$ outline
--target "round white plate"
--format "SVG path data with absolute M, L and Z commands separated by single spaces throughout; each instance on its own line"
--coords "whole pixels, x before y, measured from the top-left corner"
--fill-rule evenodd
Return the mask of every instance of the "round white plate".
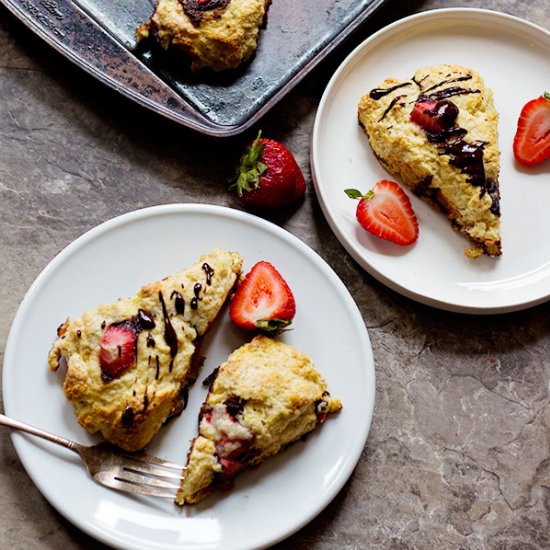
M 363 268 L 380 281 L 402 294 L 426 304 L 449 310 L 470 313 L 498 313 L 521 309 L 547 300 L 550 296 L 550 246 L 547 238 L 550 233 L 550 160 L 534 168 L 522 168 L 514 162 L 512 147 L 518 116 L 524 103 L 547 90 L 550 71 L 550 33 L 528 22 L 492 11 L 468 9 L 441 9 L 422 13 L 399 21 L 383 29 L 365 41 L 348 56 L 330 81 L 320 104 L 314 127 L 312 147 L 312 166 L 317 195 L 327 220 L 341 243 Z M 389 77 L 408 79 L 419 67 L 443 63 L 464 65 L 477 69 L 493 91 L 496 107 L 500 114 L 499 128 L 501 160 L 502 257 L 495 259 L 484 257 L 471 261 L 463 253 L 468 241 L 452 230 L 444 216 L 410 193 L 411 201 L 419 221 L 420 237 L 414 246 L 403 248 L 369 235 L 355 220 L 356 202 L 345 196 L 344 189 L 352 187 L 367 191 L 380 179 L 390 177 L 374 157 L 365 134 L 357 122 L 357 105 L 363 95 Z
M 14 432 L 13 443 L 28 473 L 41 492 L 59 512 L 90 535 L 112 546 L 133 549 L 229 549 L 262 547 L 277 542 L 302 527 L 329 503 L 351 474 L 364 447 L 372 415 L 374 400 L 374 367 L 369 339 L 362 317 L 345 286 L 327 264 L 300 240 L 278 227 L 259 218 L 223 207 L 190 204 L 154 207 L 126 214 L 96 227 L 72 243 L 49 264 L 32 285 L 15 316 L 6 347 L 3 376 L 4 403 L 7 415 L 86 444 L 98 441 L 78 426 L 72 408 L 64 397 L 59 376 L 48 371 L 47 354 L 56 334 L 56 328 L 68 316 L 76 316 L 88 308 L 134 294 L 140 286 L 191 265 L 204 253 L 217 246 L 242 253 L 245 273 L 259 260 L 268 260 L 278 268 L 293 290 L 298 305 L 292 329 L 281 338 L 309 355 L 327 380 L 332 395 L 343 400 L 343 409 L 307 438 L 255 469 L 238 476 L 234 490 L 213 496 L 197 505 L 179 508 L 170 502 L 114 492 L 92 482 L 76 454 L 39 439 Z M 230 321 L 224 309 L 203 345 L 206 360 L 197 383 L 191 388 L 188 409 L 159 432 L 149 449 L 150 453 L 184 464 L 190 440 L 196 435 L 198 412 L 207 392 L 200 382 L 237 347 L 248 340 Z

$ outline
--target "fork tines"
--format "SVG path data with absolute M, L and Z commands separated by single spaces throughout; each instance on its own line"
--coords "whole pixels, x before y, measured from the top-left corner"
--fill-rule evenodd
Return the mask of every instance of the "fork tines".
M 137 494 L 174 499 L 182 481 L 184 467 L 146 454 L 126 454 L 122 456 L 123 461 L 116 470 L 109 473 L 99 472 L 93 477 L 99 482 L 112 488 Z

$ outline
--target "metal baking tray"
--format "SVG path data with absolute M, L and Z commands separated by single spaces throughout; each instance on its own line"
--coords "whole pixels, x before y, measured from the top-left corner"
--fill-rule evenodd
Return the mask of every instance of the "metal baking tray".
M 59 52 L 109 86 L 147 108 L 204 134 L 220 137 L 238 134 L 250 127 L 291 89 L 356 28 L 369 18 L 386 0 L 273 0 L 269 8 L 265 28 L 261 29 L 256 54 L 236 70 L 217 73 L 208 70 L 192 75 L 185 60 L 175 54 L 137 46 L 134 34 L 136 28 L 150 17 L 155 0 L 0 0 L 14 15 Z

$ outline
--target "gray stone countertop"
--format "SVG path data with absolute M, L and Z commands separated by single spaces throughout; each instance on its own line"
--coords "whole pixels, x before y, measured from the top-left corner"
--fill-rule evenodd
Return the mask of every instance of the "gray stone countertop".
M 484 7 L 513 14 L 550 28 L 548 0 L 402 1 L 390 1 L 376 16 L 260 121 L 264 134 L 284 142 L 295 154 L 309 183 L 306 199 L 296 212 L 276 221 L 321 254 L 344 281 L 360 309 L 371 338 L 377 373 L 375 414 L 367 444 L 353 475 L 340 493 L 317 518 L 282 544 L 281 548 L 439 548 L 550 549 L 550 307 L 548 303 L 524 311 L 496 316 L 472 316 L 450 313 L 423 306 L 393 292 L 364 272 L 345 252 L 327 225 L 312 189 L 309 162 L 310 137 L 317 106 L 326 82 L 347 51 L 375 30 L 392 21 L 415 12 L 450 6 Z M 20 301 L 35 277 L 60 250 L 88 229 L 119 214 L 150 205 L 180 202 L 202 202 L 240 208 L 225 183 L 242 149 L 253 133 L 221 141 L 204 138 L 141 109 L 92 79 L 42 43 L 5 10 L 0 7 L 0 355 L 4 350 L 8 331 Z M 14 549 L 103 547 L 60 516 L 37 491 L 20 464 L 7 430 L 1 429 L 0 442 L 0 547 Z M 547 239 L 531 246 L 548 246 Z

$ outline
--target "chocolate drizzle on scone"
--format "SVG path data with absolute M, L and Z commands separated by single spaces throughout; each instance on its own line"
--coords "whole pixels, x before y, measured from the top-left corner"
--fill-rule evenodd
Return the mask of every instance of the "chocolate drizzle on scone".
M 216 249 L 201 257 L 190 267 L 142 287 L 133 295 L 83 312 L 81 316 L 66 320 L 60 328 L 48 359 L 51 370 L 57 370 L 62 362 L 68 366 L 62 371 L 65 394 L 74 407 L 80 424 L 92 433 L 99 432 L 110 442 L 128 451 L 141 450 L 168 419 L 180 413 L 185 402 L 185 388 L 194 382 L 203 359 L 200 350 L 200 341 L 217 317 L 240 275 L 242 260 L 239 254 Z M 193 288 L 198 281 L 208 292 L 201 291 L 198 311 L 192 311 L 188 306 L 195 294 Z M 208 278 L 211 282 L 211 287 L 204 281 Z M 211 267 L 205 271 L 204 264 Z
M 203 21 L 220 18 L 230 2 L 230 0 L 179 0 L 184 12 L 189 18 L 195 27 L 199 27 Z
M 467 256 L 476 257 L 481 251 L 491 256 L 500 256 L 500 199 L 498 182 L 499 162 L 497 127 L 498 115 L 494 107 L 491 90 L 485 87 L 483 80 L 474 70 L 456 65 L 442 65 L 419 69 L 411 79 L 405 81 L 389 78 L 361 98 L 358 115 L 359 123 L 366 131 L 375 156 L 388 171 L 398 177 L 418 195 L 423 197 L 446 213 L 450 222 L 474 243 L 474 247 L 466 251 Z M 423 131 L 428 143 L 419 138 L 419 130 Z

